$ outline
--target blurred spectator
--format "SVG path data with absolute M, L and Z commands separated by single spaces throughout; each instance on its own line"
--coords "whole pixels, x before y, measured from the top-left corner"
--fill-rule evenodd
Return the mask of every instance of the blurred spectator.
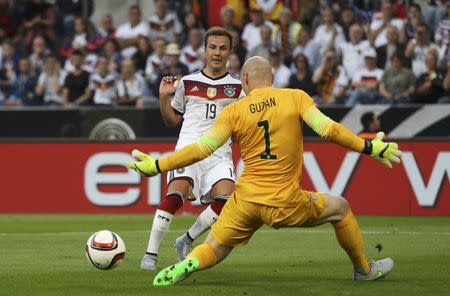
M 188 34 L 189 38 L 189 42 L 184 46 L 181 52 L 180 61 L 184 64 L 188 66 L 189 73 L 192 73 L 196 71 L 202 70 L 204 67 L 204 48 L 202 42 L 203 40 L 202 33 L 199 28 L 191 28 Z
M 118 96 L 117 105 L 128 106 L 136 106 L 139 100 L 144 96 L 146 87 L 144 79 L 139 75 L 135 71 L 135 67 L 133 62 L 129 59 L 122 60 L 121 69 L 121 76 L 117 86 L 117 90 Z
M 42 104 L 42 101 L 37 99 L 34 92 L 36 87 L 37 81 L 37 76 L 33 75 L 31 66 L 30 62 L 28 58 L 25 57 L 20 59 L 19 64 L 19 74 L 13 84 L 11 94 L 9 99 L 4 103 L 9 106 L 25 105 L 26 106 L 36 106 Z
M 417 26 L 415 33 L 415 38 L 410 40 L 406 48 L 405 52 L 405 56 L 412 59 L 412 69 L 413 73 L 416 77 L 420 76 L 424 72 L 426 72 L 425 57 L 429 49 L 433 48 L 438 50 L 438 46 L 430 41 L 430 34 L 427 27 L 426 23 L 422 23 Z
M 19 73 L 19 56 L 14 49 L 12 42 L 7 40 L 3 42 L 1 49 L 0 64 L 0 96 L 6 97 L 10 92 L 12 85 L 16 79 Z
M 92 42 L 92 46 L 95 47 L 95 51 L 98 52 L 102 49 L 103 45 L 107 40 L 111 38 L 115 38 L 115 29 L 113 23 L 113 19 L 112 15 L 108 14 L 105 14 L 101 19 L 101 25 L 98 29 Z
M 238 32 L 239 31 L 230 31 L 230 33 L 232 36 L 232 43 L 233 47 L 232 48 L 232 52 L 237 54 L 242 64 L 244 63 L 246 59 L 247 51 L 245 47 L 243 45 L 241 41 L 241 38 Z
M 446 69 L 446 64 L 450 59 L 450 1 L 448 1 L 446 5 L 447 7 L 447 15 L 442 19 L 437 28 L 435 32 L 435 36 L 434 36 L 436 44 L 440 47 L 440 56 L 443 57 L 442 61 L 443 66 L 442 68 Z
M 380 47 L 376 48 L 378 61 L 377 62 L 377 67 L 382 69 L 386 69 L 390 67 L 390 58 L 394 53 L 398 53 L 403 56 L 406 47 L 399 42 L 399 36 L 398 29 L 392 25 L 388 25 L 386 28 L 386 34 L 387 44 Z M 404 60 L 404 57 L 401 59 Z
M 261 39 L 261 43 L 253 48 L 253 49 L 247 52 L 246 59 L 248 59 L 254 56 L 260 56 L 268 60 L 269 58 L 269 50 L 273 47 L 272 38 L 272 30 L 269 26 L 263 25 L 260 30 Z
M 296 68 L 296 72 L 292 74 L 289 79 L 288 88 L 299 89 L 304 91 L 311 96 L 316 95 L 316 90 L 315 86 L 312 81 L 312 73 L 309 66 L 308 58 L 304 54 L 300 54 L 295 57 L 294 62 Z
M 400 34 L 400 42 L 402 43 L 406 43 L 410 41 L 411 39 L 415 38 L 415 32 L 417 25 L 418 25 L 424 21 L 421 8 L 419 4 L 415 3 L 411 3 L 408 8 L 408 17 L 404 24 L 403 29 Z
M 181 52 L 177 43 L 169 43 L 166 48 L 166 54 L 168 62 L 165 66 L 161 71 L 156 86 L 158 86 L 158 90 L 161 81 L 164 76 L 175 76 L 178 80 L 189 73 L 188 67 L 180 61 L 180 56 Z
M 116 37 L 122 50 L 122 54 L 124 58 L 131 58 L 137 50 L 136 45 L 137 47 L 138 39 L 139 35 L 146 36 L 150 36 L 149 28 L 147 23 L 141 21 L 141 12 L 140 7 L 136 5 L 129 6 L 128 15 L 129 22 L 123 24 L 118 27 L 116 33 Z
M 436 103 L 440 98 L 444 96 L 445 91 L 443 87 L 445 72 L 438 70 L 438 61 L 439 55 L 437 50 L 433 48 L 433 49 L 428 50 L 425 60 L 427 71 L 421 74 L 417 79 L 415 89 L 415 93 L 413 97 L 413 103 L 421 103 L 425 104 Z
M 55 14 L 54 7 L 43 0 L 32 0 L 26 2 L 24 7 L 23 18 L 22 34 L 23 41 L 20 45 L 25 46 L 32 43 L 33 38 L 37 35 L 43 35 L 52 44 L 55 40 L 55 34 L 54 30 Z M 22 52 L 27 48 L 21 48 Z
M 157 95 L 159 90 L 159 86 L 157 83 L 160 73 L 167 63 L 167 59 L 165 54 L 167 43 L 165 39 L 161 37 L 157 37 L 153 42 L 154 52 L 148 58 L 146 62 L 145 77 L 148 82 L 150 88 L 154 95 Z
M 320 48 L 321 54 L 325 53 L 328 49 L 333 47 L 339 49 L 342 43 L 345 42 L 345 38 L 342 27 L 335 22 L 333 12 L 328 6 L 322 13 L 322 19 L 323 23 L 317 27 L 314 36 L 314 41 L 321 46 L 321 50 Z
M 274 76 L 273 87 L 278 88 L 283 88 L 287 87 L 291 73 L 288 67 L 283 64 L 282 61 L 282 57 L 280 49 L 274 47 L 269 50 L 269 61 L 272 67 L 272 71 Z
M 109 69 L 112 71 L 119 72 L 121 62 L 122 58 L 120 52 L 120 47 L 118 43 L 115 39 L 107 39 L 103 45 L 102 47 L 101 54 L 107 57 L 109 61 L 110 64 Z
M 354 10 L 350 6 L 346 6 L 344 7 L 343 7 L 340 13 L 340 17 L 338 21 L 339 24 L 343 29 L 346 41 L 350 41 L 350 37 L 349 34 L 351 26 L 357 23 L 358 23 L 356 17 Z
M 273 0 L 269 1 L 265 0 L 249 0 L 249 5 L 250 9 L 254 9 L 256 7 L 261 9 L 264 14 L 263 15 L 265 19 L 271 21 L 271 22 L 275 22 L 279 20 L 279 17 L 284 6 L 284 1 L 280 0 Z
M 448 0 L 440 1 L 442 0 L 429 0 L 425 15 L 425 20 L 433 33 L 436 29 L 439 23 L 444 17 L 448 12 L 448 7 L 446 7 L 446 3 L 448 6 Z
M 320 45 L 311 39 L 311 30 L 307 27 L 303 26 L 301 30 L 299 35 L 298 44 L 294 49 L 292 54 L 294 57 L 300 54 L 302 54 L 306 56 L 309 62 L 310 68 L 312 72 L 320 65 L 321 61 Z
M 446 74 L 444 78 L 443 85 L 444 91 L 445 89 L 444 97 L 441 97 L 438 101 L 438 103 L 450 103 L 450 60 L 447 60 L 446 70 Z
M 346 104 L 348 106 L 352 106 L 359 103 L 362 104 L 373 104 L 377 103 L 378 97 L 378 89 L 383 73 L 381 69 L 377 68 L 376 62 L 377 58 L 375 49 L 369 48 L 364 51 L 365 67 L 358 69 L 354 69 L 355 72 L 351 72 L 348 74 L 355 73 L 352 77 L 352 86 L 353 90 L 349 98 L 347 99 Z
M 230 31 L 234 30 L 240 33 L 242 32 L 242 28 L 237 25 L 234 23 L 235 13 L 234 9 L 231 6 L 223 5 L 220 12 L 222 22 L 221 26 Z
M 109 59 L 105 56 L 99 56 L 98 62 L 96 67 L 96 71 L 91 75 L 90 80 L 89 87 L 90 95 L 94 94 L 93 95 L 93 101 L 94 105 L 101 106 L 105 106 L 112 105 L 115 100 L 116 100 L 117 96 L 116 82 L 118 78 L 117 73 L 113 72 L 109 69 Z
M 349 35 L 350 37 L 350 41 L 341 44 L 341 50 L 343 58 L 342 63 L 347 75 L 350 77 L 358 70 L 364 68 L 365 62 L 364 58 L 366 57 L 365 52 L 370 49 L 370 43 L 366 40 L 362 40 L 363 36 L 363 31 L 362 27 L 358 24 L 353 24 L 350 29 Z
M 68 37 L 65 41 L 64 45 L 59 52 L 62 57 L 70 57 L 74 49 L 83 49 L 81 50 L 87 49 L 95 52 L 95 44 L 90 42 L 93 42 L 93 37 L 88 33 L 86 20 L 81 17 L 77 16 L 73 20 L 73 31 L 72 29 L 73 34 Z
M 32 69 L 33 72 L 38 75 L 41 71 L 42 72 L 45 61 L 45 57 L 50 53 L 50 51 L 47 47 L 45 40 L 41 35 L 38 35 L 34 37 L 32 45 L 32 52 L 30 56 L 29 57 Z
M 414 75 L 410 69 L 404 68 L 402 61 L 402 55 L 398 53 L 394 53 L 391 57 L 391 67 L 385 70 L 381 79 L 380 87 L 379 92 L 382 97 L 380 103 L 387 104 L 406 104 L 411 102 L 411 96 L 414 91 L 414 87 L 415 79 Z
M 317 86 L 317 95 L 315 98 L 319 104 L 331 104 L 340 102 L 344 95 L 348 84 L 348 80 L 344 68 L 337 63 L 337 51 L 333 48 L 329 48 L 325 54 L 320 66 L 314 71 L 312 80 Z
M 373 47 L 377 48 L 383 46 L 387 44 L 386 29 L 388 25 L 392 25 L 396 27 L 399 33 L 403 30 L 403 20 L 393 17 L 393 4 L 389 1 L 382 1 L 381 14 L 374 15 L 373 19 L 370 25 L 370 42 Z
M 71 57 L 71 64 L 74 68 L 74 70 L 66 76 L 64 81 L 62 98 L 63 98 L 63 106 L 82 105 L 86 105 L 90 102 L 89 84 L 90 74 L 86 71 L 82 69 L 84 61 L 84 56 L 82 52 L 78 50 L 74 50 Z
M 57 28 L 60 27 L 62 35 L 68 35 L 70 36 L 73 32 L 73 20 L 75 16 L 90 18 L 94 10 L 94 5 L 93 0 L 56 0 L 56 5 L 58 9 L 57 17 L 59 23 L 62 23 L 62 25 L 58 24 Z
M 95 53 L 91 52 L 85 52 L 84 48 L 74 49 L 75 52 L 75 50 L 79 52 L 83 55 L 83 60 L 82 69 L 86 71 L 90 74 L 94 72 L 96 64 L 97 64 L 97 56 Z M 74 71 L 75 67 L 72 62 L 73 61 L 71 57 L 68 57 L 65 62 L 64 65 L 64 70 L 66 73 L 70 73 Z
M 156 37 L 161 37 L 165 38 L 169 42 L 178 42 L 182 31 L 182 27 L 180 22 L 176 14 L 168 11 L 168 0 L 154 0 L 155 13 L 149 16 L 147 20 L 150 30 L 150 38 L 153 39 Z
M 289 8 L 284 8 L 281 12 L 279 18 L 279 23 L 274 26 L 272 35 L 274 46 L 280 49 L 284 57 L 290 57 L 295 46 L 297 45 L 299 33 L 301 29 L 301 25 L 299 23 L 292 21 L 292 13 Z
M 144 36 L 139 36 L 138 39 L 137 46 L 137 50 L 133 56 L 132 59 L 135 64 L 136 73 L 137 72 L 141 74 L 144 74 L 148 57 L 150 56 L 152 50 L 148 37 Z
M 357 135 L 360 137 L 364 139 L 368 139 L 369 140 L 375 138 L 376 134 L 380 131 L 381 131 L 381 123 L 379 118 L 375 116 L 376 115 L 372 112 L 367 112 L 362 115 L 360 120 L 363 127 L 363 130 Z
M 243 46 L 249 51 L 251 50 L 262 42 L 261 37 L 260 31 L 263 25 L 273 28 L 273 24 L 270 22 L 265 20 L 263 15 L 262 8 L 258 5 L 251 7 L 250 14 L 250 18 L 251 22 L 246 25 L 245 26 L 241 37 Z
M 200 19 L 191 11 L 186 14 L 184 23 L 184 27 L 183 32 L 190 32 L 192 28 L 193 29 L 198 29 L 200 32 L 201 37 L 205 35 L 205 31 L 200 23 Z M 180 44 L 186 46 L 189 41 L 189 34 L 182 34 L 180 37 L 181 41 Z
M 16 32 L 17 24 L 17 19 L 15 19 L 15 13 L 14 9 L 12 5 L 10 5 L 9 0 L 0 0 L 0 44 L 3 40 L 7 39 L 11 39 L 15 36 Z
M 240 79 L 240 73 L 242 65 L 238 55 L 236 53 L 232 53 L 227 64 L 228 71 L 230 74 L 238 79 Z
M 61 106 L 63 102 L 60 94 L 62 86 L 63 80 L 63 74 L 56 56 L 52 54 L 48 54 L 45 59 L 45 62 L 42 73 L 39 76 L 35 92 L 36 92 L 36 95 L 42 97 L 45 105 Z

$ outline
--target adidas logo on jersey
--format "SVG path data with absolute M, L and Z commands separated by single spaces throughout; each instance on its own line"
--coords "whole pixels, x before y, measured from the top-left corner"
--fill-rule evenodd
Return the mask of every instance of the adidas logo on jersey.
M 199 91 L 199 88 L 196 86 L 194 86 L 191 90 L 191 92 L 198 91 Z

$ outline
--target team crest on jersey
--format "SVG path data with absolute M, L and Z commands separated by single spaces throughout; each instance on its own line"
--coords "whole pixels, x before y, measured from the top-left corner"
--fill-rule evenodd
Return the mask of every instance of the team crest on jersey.
M 226 84 L 224 91 L 225 95 L 229 97 L 233 97 L 235 94 L 235 88 L 233 86 L 227 85 Z
M 217 89 L 213 87 L 208 87 L 207 90 L 207 96 L 210 98 L 214 98 L 217 94 Z

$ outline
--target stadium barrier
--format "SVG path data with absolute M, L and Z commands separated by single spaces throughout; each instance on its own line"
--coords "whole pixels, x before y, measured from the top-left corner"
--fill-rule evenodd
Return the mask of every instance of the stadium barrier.
M 27 142 L 8 142 L 0 143 L 0 153 L 3 154 L 0 193 L 1 198 L 0 213 L 150 213 L 154 212 L 166 190 L 166 177 L 161 175 L 153 178 L 144 178 L 126 168 L 125 164 L 132 159 L 130 153 L 134 147 L 147 152 L 156 158 L 173 151 L 175 143 L 171 141 L 167 142 Z M 450 215 L 450 141 L 399 141 L 403 153 L 403 163 L 389 170 L 367 156 L 349 151 L 335 144 L 319 141 L 307 140 L 304 145 L 304 165 L 302 185 L 305 189 L 328 192 L 347 197 L 355 213 L 369 215 Z M 198 202 L 187 202 L 182 211 L 193 213 L 199 213 L 203 208 Z M 237 175 L 244 169 L 237 150 L 234 146 L 234 159 Z
M 158 107 L 138 109 L 130 107 L 112 108 L 99 107 L 66 109 L 60 108 L 48 108 L 42 109 L 34 107 L 12 108 L 0 108 L 0 138 L 59 138 L 63 137 L 88 138 L 99 125 L 109 119 L 119 119 L 123 124 L 105 124 L 98 134 L 97 138 L 108 139 L 125 139 L 134 138 L 125 136 L 130 129 L 136 138 L 178 138 L 179 129 L 165 127 Z M 342 123 L 356 133 L 361 132 L 362 128 L 360 121 L 361 116 L 366 112 L 374 112 L 380 119 L 383 131 L 391 138 L 443 137 L 450 138 L 450 104 L 446 105 L 404 106 L 374 105 L 358 105 L 352 108 L 340 106 L 336 107 L 321 107 L 324 113 L 334 120 Z M 310 137 L 318 137 L 307 125 L 304 130 L 304 135 Z

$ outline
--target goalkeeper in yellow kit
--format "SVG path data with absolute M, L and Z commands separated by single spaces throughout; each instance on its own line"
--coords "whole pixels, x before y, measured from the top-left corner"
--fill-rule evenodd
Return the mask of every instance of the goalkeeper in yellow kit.
M 357 222 L 347 202 L 344 198 L 323 193 L 304 191 L 299 184 L 302 172 L 303 148 L 302 121 L 306 122 L 320 136 L 354 151 L 368 154 L 390 168 L 391 162 L 400 162 L 400 152 L 396 143 L 382 142 L 382 132 L 372 141 L 364 140 L 355 135 L 343 126 L 333 121 L 318 110 L 310 96 L 301 90 L 271 88 L 273 77 L 270 64 L 262 57 L 253 57 L 244 64 L 241 73 L 241 77 L 246 97 L 226 107 L 219 115 L 212 129 L 197 142 L 189 145 L 169 156 L 156 160 L 136 149 L 132 155 L 141 161 L 129 163 L 129 167 L 144 175 L 149 176 L 187 166 L 208 157 L 232 136 L 239 146 L 244 163 L 244 170 L 237 181 L 235 190 L 224 207 L 218 219 L 204 243 L 198 246 L 181 262 L 164 269 L 155 277 L 153 284 L 157 286 L 167 286 L 183 280 L 192 273 L 214 266 L 225 258 L 234 247 L 246 244 L 254 233 L 264 224 L 275 228 L 290 227 L 314 227 L 330 221 L 333 226 L 338 242 L 347 253 L 354 267 L 353 280 L 371 280 L 385 277 L 393 268 L 393 261 L 389 258 L 378 261 L 366 261 L 363 239 Z

